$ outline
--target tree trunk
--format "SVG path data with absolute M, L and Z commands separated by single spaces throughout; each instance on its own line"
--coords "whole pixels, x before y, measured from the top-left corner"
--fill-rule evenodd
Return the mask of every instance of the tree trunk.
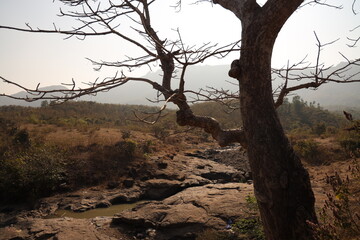
M 306 225 L 307 220 L 317 223 L 314 207 L 315 200 L 311 187 L 309 176 L 299 160 L 284 133 L 274 106 L 271 82 L 271 58 L 273 47 L 278 31 L 271 31 L 260 22 L 252 21 L 251 25 L 243 25 L 242 44 L 241 56 L 239 62 L 239 73 L 241 110 L 245 135 L 247 139 L 249 160 L 254 180 L 255 193 L 258 203 L 266 237 L 269 240 L 309 240 L 313 238 L 310 228 Z

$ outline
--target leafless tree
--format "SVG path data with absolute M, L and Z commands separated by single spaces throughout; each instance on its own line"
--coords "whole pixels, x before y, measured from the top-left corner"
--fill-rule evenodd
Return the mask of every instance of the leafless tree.
M 65 12 L 61 11 L 61 16 L 78 19 L 80 25 L 70 30 L 61 30 L 55 26 L 50 30 L 36 29 L 28 25 L 26 29 L 7 26 L 0 26 L 3 29 L 35 33 L 63 34 L 70 38 L 77 37 L 81 39 L 91 36 L 113 35 L 132 44 L 141 50 L 142 55 L 129 57 L 116 62 L 91 60 L 97 69 L 108 67 L 131 69 L 159 62 L 163 74 L 161 83 L 151 79 L 129 76 L 122 72 L 115 76 L 88 83 L 87 87 L 79 88 L 74 80 L 69 86 L 68 90 L 41 91 L 39 85 L 33 89 L 26 88 L 13 81 L 0 76 L 3 82 L 17 86 L 28 93 L 27 102 L 42 99 L 53 99 L 63 101 L 101 92 L 124 85 L 132 80 L 151 85 L 163 98 L 164 104 L 171 102 L 178 106 L 177 123 L 182 126 L 189 126 L 202 128 L 216 139 L 221 146 L 236 142 L 247 148 L 251 169 L 253 173 L 255 192 L 265 230 L 266 238 L 270 240 L 313 239 L 311 228 L 307 226 L 307 221 L 317 223 L 314 207 L 314 197 L 307 172 L 294 152 L 283 130 L 275 110 L 290 92 L 304 88 L 316 88 L 327 82 L 355 82 L 357 76 L 344 76 L 348 67 L 359 64 L 359 60 L 348 61 L 345 67 L 329 73 L 326 67 L 317 60 L 314 66 L 307 65 L 304 61 L 276 70 L 271 69 L 271 59 L 274 43 L 281 28 L 294 11 L 305 4 L 320 4 L 337 8 L 341 6 L 332 6 L 323 1 L 318 0 L 306 2 L 302 0 L 268 0 L 262 7 L 254 0 L 213 0 L 211 4 L 218 4 L 235 14 L 241 21 L 241 26 L 230 26 L 242 28 L 241 47 L 240 41 L 223 46 L 207 43 L 200 46 L 188 46 L 183 42 L 179 30 L 177 40 L 161 39 L 152 25 L 150 11 L 151 7 L 155 0 L 111 0 L 107 2 L 82 0 L 58 0 L 76 10 Z M 223 90 L 212 89 L 197 91 L 186 89 L 185 73 L 188 67 L 199 63 L 211 57 L 223 57 L 234 51 L 239 51 L 241 56 L 230 65 L 229 76 L 236 79 L 241 90 L 236 94 Z M 242 116 L 243 129 L 222 129 L 215 119 L 205 116 L 197 116 L 192 112 L 187 95 L 191 93 L 196 95 L 196 101 L 201 99 L 222 101 L 233 98 L 240 99 L 240 108 Z M 140 38 L 134 38 L 122 32 L 119 23 L 121 18 L 127 18 L 133 23 L 132 28 Z M 284 83 L 274 95 L 272 87 L 272 72 L 284 79 Z M 318 46 L 318 55 L 325 44 L 315 34 Z M 302 80 L 298 85 L 289 86 L 290 81 L 296 82 Z M 311 74 L 303 74 L 304 69 L 312 69 Z M 358 39 L 348 39 L 353 41 L 353 46 L 357 45 Z M 182 2 L 178 0 L 177 7 L 181 7 Z M 174 88 L 176 76 L 179 83 Z
M 152 28 L 151 21 L 150 8 L 154 1 L 118 1 L 109 1 L 107 5 L 99 1 L 86 1 L 60 0 L 65 4 L 75 7 L 82 6 L 79 11 L 65 12 L 61 11 L 61 16 L 75 18 L 82 24 L 71 30 L 60 30 L 55 25 L 53 30 L 34 29 L 27 23 L 28 29 L 0 26 L 0 28 L 33 33 L 48 33 L 63 34 L 69 37 L 77 37 L 81 39 L 91 36 L 114 35 L 132 44 L 142 50 L 143 55 L 136 57 L 131 56 L 118 62 L 98 61 L 89 59 L 95 66 L 96 70 L 106 67 L 125 68 L 131 70 L 146 65 L 159 62 L 163 74 L 161 84 L 150 79 L 127 76 L 122 71 L 119 75 L 88 83 L 88 88 L 78 88 L 74 80 L 69 84 L 65 84 L 69 89 L 45 91 L 40 90 L 39 85 L 34 89 L 29 89 L 1 76 L 0 77 L 4 82 L 17 86 L 28 93 L 27 101 L 35 101 L 41 99 L 48 99 L 62 101 L 78 98 L 82 96 L 107 91 L 131 81 L 139 81 L 149 84 L 163 96 L 165 103 L 171 102 L 180 107 L 177 116 L 177 121 L 181 127 L 185 125 L 204 128 L 209 133 L 223 146 L 227 145 L 233 142 L 241 142 L 245 145 L 242 135 L 243 131 L 239 129 L 231 130 L 223 130 L 215 119 L 207 117 L 195 116 L 191 110 L 186 97 L 186 93 L 195 93 L 185 89 L 185 73 L 188 67 L 202 62 L 211 57 L 221 58 L 233 51 L 239 51 L 239 42 L 231 43 L 225 46 L 220 46 L 209 42 L 199 46 L 186 46 L 182 39 L 180 33 L 177 29 L 178 36 L 177 40 L 160 39 L 156 30 Z M 121 18 L 128 18 L 133 22 L 132 29 L 138 33 L 137 38 L 132 38 L 122 32 L 119 23 Z M 175 79 L 179 81 L 179 85 L 172 89 L 172 83 Z M 20 99 L 11 95 L 7 97 Z

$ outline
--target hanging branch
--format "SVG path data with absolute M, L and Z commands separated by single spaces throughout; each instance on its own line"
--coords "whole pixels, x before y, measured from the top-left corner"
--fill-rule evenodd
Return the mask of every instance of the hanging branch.
M 135 111 L 133 113 L 136 118 L 140 121 L 148 124 L 153 125 L 158 122 L 162 115 L 161 115 L 166 108 L 168 103 L 170 102 L 173 97 L 175 97 L 176 93 L 175 93 L 172 95 L 167 99 L 166 100 L 163 106 L 157 112 L 153 113 L 144 113 L 150 116 L 152 116 L 156 115 L 156 119 L 153 121 L 147 121 L 147 118 L 142 118 L 138 117 L 138 116 Z

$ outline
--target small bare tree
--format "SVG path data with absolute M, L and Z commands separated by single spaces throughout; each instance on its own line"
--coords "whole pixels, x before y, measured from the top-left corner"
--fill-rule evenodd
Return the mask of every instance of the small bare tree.
M 51 30 L 35 29 L 28 24 L 28 28 L 18 28 L 7 26 L 0 26 L 0 28 L 33 33 L 53 33 L 82 38 L 93 36 L 113 35 L 132 44 L 141 50 L 142 55 L 128 57 L 117 62 L 99 61 L 91 60 L 98 70 L 105 66 L 110 67 L 132 69 L 158 62 L 162 71 L 162 82 L 157 82 L 151 79 L 128 76 L 122 71 L 119 75 L 90 83 L 84 88 L 79 88 L 74 81 L 69 85 L 70 89 L 45 91 L 40 90 L 39 85 L 34 89 L 26 88 L 13 81 L 0 76 L 3 82 L 17 86 L 28 93 L 27 101 L 52 99 L 63 101 L 104 91 L 124 85 L 132 80 L 149 84 L 163 97 L 164 105 L 159 114 L 168 102 L 174 103 L 178 108 L 176 119 L 179 125 L 203 128 L 223 147 L 236 141 L 248 149 L 250 165 L 253 173 L 255 192 L 264 226 L 267 240 L 312 240 L 313 235 L 306 221 L 317 222 L 314 206 L 314 196 L 311 188 L 309 176 L 299 160 L 285 135 L 275 109 L 282 103 L 285 96 L 293 91 L 304 88 L 316 88 L 329 81 L 340 82 L 351 82 L 360 81 L 354 76 L 343 76 L 351 65 L 359 65 L 360 60 L 348 61 L 345 67 L 328 73 L 326 68 L 318 60 L 314 66 L 304 65 L 304 61 L 278 70 L 271 69 L 271 60 L 274 43 L 282 27 L 290 16 L 303 4 L 313 3 L 326 5 L 326 1 L 317 0 L 305 3 L 301 0 L 268 0 L 262 7 L 254 0 L 214 0 L 209 2 L 220 5 L 235 14 L 241 21 L 242 36 L 240 49 L 240 41 L 219 47 L 215 44 L 207 43 L 201 46 L 187 46 L 182 39 L 179 31 L 177 40 L 161 39 L 152 25 L 150 11 L 151 7 L 155 0 L 109 0 L 108 2 L 83 0 L 58 0 L 66 5 L 73 7 L 75 11 L 65 12 L 61 11 L 61 16 L 78 19 L 80 25 L 70 30 L 61 30 L 55 27 Z M 211 57 L 223 57 L 232 51 L 240 51 L 240 57 L 231 64 L 229 75 L 238 81 L 240 90 L 236 95 L 223 90 L 197 91 L 186 89 L 185 73 L 188 67 L 202 62 Z M 189 94 L 194 94 L 201 99 L 214 100 L 240 99 L 240 108 L 244 127 L 240 129 L 222 129 L 217 121 L 211 117 L 194 115 L 187 100 Z M 130 19 L 133 29 L 137 34 L 136 39 L 122 32 L 118 24 L 124 18 Z M 283 85 L 274 93 L 272 87 L 272 72 L 285 79 Z M 289 86 L 289 81 L 306 80 L 299 85 Z M 325 45 L 317 37 L 319 52 Z M 302 70 L 312 68 L 311 74 L 303 75 Z M 360 39 L 350 39 L 354 47 Z M 175 87 L 175 78 L 178 82 Z M 182 4 L 179 0 L 178 7 Z

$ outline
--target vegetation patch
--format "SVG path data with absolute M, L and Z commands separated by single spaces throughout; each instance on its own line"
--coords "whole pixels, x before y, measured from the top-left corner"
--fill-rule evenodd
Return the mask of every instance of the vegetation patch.
M 233 223 L 229 222 L 228 227 L 227 225 L 228 230 L 217 231 L 212 229 L 208 229 L 201 233 L 195 240 L 264 240 L 265 238 L 262 225 L 259 214 L 259 210 L 257 205 L 256 198 L 252 195 L 247 195 L 245 199 L 246 201 L 246 208 L 244 210 L 246 217 L 237 220 Z
M 316 164 L 320 163 L 320 155 L 321 153 L 319 149 L 319 144 L 314 141 L 315 140 L 310 139 L 308 140 L 301 140 L 297 142 L 296 143 L 294 146 L 294 150 L 305 160 L 311 163 Z
M 0 157 L 0 198 L 5 201 L 34 200 L 40 197 L 48 196 L 61 189 L 61 185 L 66 182 L 66 153 L 60 149 L 44 145 L 40 146 L 30 146 L 24 149 L 12 148 L 7 149 Z

